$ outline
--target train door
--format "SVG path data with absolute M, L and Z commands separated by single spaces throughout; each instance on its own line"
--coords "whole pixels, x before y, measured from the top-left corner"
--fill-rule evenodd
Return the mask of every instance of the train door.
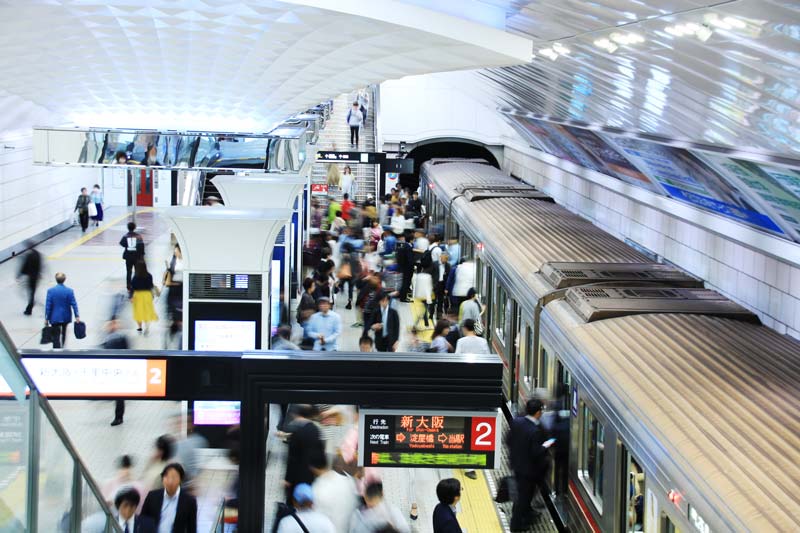
M 149 207 L 153 205 L 153 184 L 155 171 L 151 169 L 142 169 L 135 173 L 137 176 L 135 180 L 136 188 L 136 205 Z
M 621 518 L 621 532 L 626 533 L 634 533 L 644 531 L 645 517 L 645 496 L 646 482 L 644 470 L 623 444 L 620 444 L 622 463 L 621 482 L 620 493 L 622 497 L 620 499 L 622 507 L 619 514 Z
M 552 415 L 554 419 L 553 428 L 553 436 L 556 440 L 553 459 L 554 463 L 551 473 L 550 485 L 558 496 L 564 496 L 568 490 L 569 454 L 570 444 L 571 422 L 570 412 L 572 379 L 569 371 L 557 357 L 555 363 L 555 381 L 552 396 L 553 400 L 552 407 L 556 412 Z

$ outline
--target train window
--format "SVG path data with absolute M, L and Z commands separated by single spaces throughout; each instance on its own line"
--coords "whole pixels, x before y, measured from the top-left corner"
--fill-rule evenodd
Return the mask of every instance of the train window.
M 550 358 L 546 349 L 542 346 L 540 351 L 540 355 L 537 368 L 537 387 L 544 388 L 548 388 L 550 380 L 549 372 L 550 364 Z
M 603 478 L 604 456 L 604 429 L 602 424 L 597 420 L 588 407 L 583 405 L 583 421 L 581 442 L 582 447 L 580 476 L 586 489 L 589 493 L 598 510 L 602 515 L 603 505 Z
M 640 532 L 644 530 L 645 502 L 645 473 L 638 463 L 627 450 L 623 446 L 624 473 L 623 490 L 625 506 L 622 516 L 624 517 L 624 526 L 623 531 L 627 533 Z
M 523 375 L 523 379 L 529 387 L 532 380 L 532 368 L 531 361 L 533 353 L 533 332 L 531 326 L 526 324 L 525 333 L 524 349 L 522 358 L 520 362 L 520 368 Z
M 681 533 L 681 530 L 676 526 L 674 524 L 671 520 L 668 515 L 662 513 L 661 528 L 661 533 Z
M 497 285 L 496 298 L 494 326 L 496 335 L 501 342 L 505 344 L 506 309 L 507 301 L 507 294 L 504 288 L 498 283 Z

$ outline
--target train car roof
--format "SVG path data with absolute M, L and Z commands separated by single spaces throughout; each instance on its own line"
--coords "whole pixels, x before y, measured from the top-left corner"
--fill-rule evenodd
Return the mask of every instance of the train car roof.
M 434 184 L 434 191 L 441 200 L 448 202 L 459 195 L 457 187 L 467 185 L 505 185 L 520 184 L 519 180 L 510 177 L 483 159 L 438 158 L 427 161 L 421 166 L 421 176 L 427 175 Z
M 678 489 L 701 515 L 715 508 L 726 529 L 757 531 L 800 531 L 800 343 L 766 327 L 702 315 L 650 314 L 603 320 L 587 324 L 579 323 L 567 302 L 557 300 L 546 308 L 549 315 L 554 316 L 580 353 L 579 371 L 595 374 L 584 378 L 607 389 L 603 397 L 612 399 L 632 434 L 646 443 L 660 467 L 672 474 L 677 471 L 684 479 L 675 479 Z

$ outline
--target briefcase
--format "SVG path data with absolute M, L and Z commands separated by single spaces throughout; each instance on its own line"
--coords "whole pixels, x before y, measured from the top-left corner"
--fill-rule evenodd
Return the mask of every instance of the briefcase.
M 74 335 L 76 339 L 82 339 L 86 337 L 86 326 L 84 322 L 74 322 Z
M 503 503 L 511 501 L 515 501 L 517 492 L 516 479 L 512 476 L 505 476 L 500 481 L 495 499 L 496 503 Z
M 53 343 L 54 335 L 54 327 L 46 325 L 42 328 L 41 333 L 40 344 L 49 344 Z

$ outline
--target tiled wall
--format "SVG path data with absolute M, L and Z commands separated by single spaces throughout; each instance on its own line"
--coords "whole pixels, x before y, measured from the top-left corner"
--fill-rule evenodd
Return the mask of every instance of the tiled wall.
M 706 286 L 715 289 L 757 313 L 764 324 L 780 332 L 800 339 L 800 253 L 800 245 L 764 234 L 670 199 L 662 198 L 609 177 L 584 169 L 534 150 L 507 145 L 504 154 L 504 166 L 507 171 L 548 192 L 558 203 L 583 216 L 620 239 L 631 239 L 706 281 Z
M 74 206 L 81 187 L 85 186 L 89 188 L 100 180 L 99 170 L 93 169 L 33 166 L 32 161 L 32 144 L 30 135 L 13 138 L 5 137 L 0 144 L 0 251 L 10 248 L 29 238 L 71 219 Z

